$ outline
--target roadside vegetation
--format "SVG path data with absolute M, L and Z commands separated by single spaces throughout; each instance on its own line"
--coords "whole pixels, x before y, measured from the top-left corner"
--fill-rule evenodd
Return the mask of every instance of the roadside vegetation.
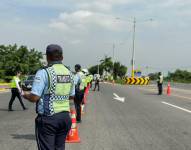
M 113 79 L 118 82 L 123 82 L 122 78 L 126 75 L 127 71 L 127 67 L 124 65 L 123 65 L 119 62 L 113 62 L 111 57 L 109 57 L 105 56 L 104 59 L 100 60 L 99 66 L 97 65 L 90 67 L 89 70 L 90 73 L 93 74 L 93 75 L 98 73 L 98 69 L 99 69 L 99 73 L 105 80 L 112 81 Z
M 169 72 L 168 75 L 163 79 L 166 81 L 176 82 L 181 83 L 191 83 L 191 72 L 190 72 L 186 70 L 182 70 L 178 69 L 174 72 Z M 150 74 L 149 75 L 150 79 L 153 80 L 157 80 L 158 74 L 159 73 L 152 73 Z
M 34 49 L 30 49 L 25 46 L 17 46 L 16 44 L 14 45 L 10 45 L 6 46 L 4 45 L 0 45 L 0 82 L 8 82 L 10 81 L 17 71 L 21 71 L 23 75 L 32 74 L 34 74 L 42 65 L 41 61 L 42 57 L 42 53 Z

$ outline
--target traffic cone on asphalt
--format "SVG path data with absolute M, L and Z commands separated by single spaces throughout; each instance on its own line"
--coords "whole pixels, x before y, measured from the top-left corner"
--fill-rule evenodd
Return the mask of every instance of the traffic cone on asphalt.
M 90 86 L 90 82 L 88 85 L 88 92 L 89 94 Z
M 85 92 L 84 97 L 83 101 L 85 105 L 87 102 L 87 94 Z
M 81 106 L 81 114 L 84 115 L 85 114 L 84 111 L 84 107 L 85 107 L 83 103 Z
M 168 82 L 167 89 L 167 95 L 170 96 L 171 92 L 170 82 Z
M 84 96 L 83 101 L 85 105 L 87 101 L 88 90 L 86 87 L 84 94 Z
M 78 129 L 76 121 L 76 114 L 74 110 L 71 110 L 71 114 L 72 124 L 71 129 L 68 134 L 66 138 L 66 143 L 80 143 L 80 139 L 78 133 Z

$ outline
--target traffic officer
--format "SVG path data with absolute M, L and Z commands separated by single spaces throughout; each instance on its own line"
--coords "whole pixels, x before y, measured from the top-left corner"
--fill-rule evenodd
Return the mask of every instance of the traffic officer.
M 18 98 L 23 109 L 24 110 L 26 110 L 26 108 L 22 100 L 21 95 L 22 90 L 20 86 L 20 80 L 19 78 L 21 74 L 21 72 L 17 72 L 16 76 L 14 76 L 11 82 L 11 91 L 12 95 L 9 103 L 8 109 L 9 111 L 13 111 L 12 106 L 13 103 L 16 97 Z
M 36 74 L 31 93 L 24 92 L 24 98 L 25 98 L 32 102 L 36 102 L 36 106 L 37 116 L 35 122 L 35 130 L 37 144 L 39 150 L 65 150 L 65 140 L 68 133 L 71 127 L 71 119 L 69 113 L 70 109 L 69 100 L 74 98 L 75 92 L 73 77 L 72 73 L 62 64 L 63 56 L 62 48 L 58 45 L 54 45 L 52 44 L 47 47 L 46 51 L 46 55 L 48 63 L 48 66 L 43 69 L 39 70 Z
M 100 79 L 100 75 L 98 73 L 95 78 L 95 86 L 93 91 L 95 91 L 98 86 L 98 92 L 100 89 L 100 84 L 99 86 Z
M 163 89 L 163 85 L 162 87 L 163 83 L 163 76 L 161 72 L 159 72 L 158 75 L 157 83 L 158 87 L 158 95 L 162 95 Z
M 85 75 L 81 72 L 81 66 L 78 64 L 76 64 L 75 67 L 76 74 L 74 78 L 75 84 L 75 95 L 74 100 L 76 111 L 76 119 L 78 123 L 81 123 L 81 106 L 83 101 L 84 95 L 85 81 L 85 77 L 84 79 Z
M 92 88 L 93 76 L 94 75 L 90 75 L 90 88 Z

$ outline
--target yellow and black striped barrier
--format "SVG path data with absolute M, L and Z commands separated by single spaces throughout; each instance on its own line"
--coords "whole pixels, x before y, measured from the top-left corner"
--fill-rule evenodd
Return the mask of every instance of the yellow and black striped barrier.
M 138 77 L 140 78 L 133 77 L 135 78 L 129 77 L 131 78 L 125 77 L 124 80 L 126 84 L 133 85 L 148 85 L 149 83 L 149 77 Z

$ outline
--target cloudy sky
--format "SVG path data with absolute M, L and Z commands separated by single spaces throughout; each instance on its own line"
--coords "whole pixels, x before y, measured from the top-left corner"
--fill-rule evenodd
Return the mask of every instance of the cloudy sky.
M 189 0 L 1 0 L 0 7 L 0 44 L 12 44 L 25 45 L 31 48 L 35 48 L 41 51 L 45 50 L 47 44 L 54 43 L 60 44 L 64 49 L 64 60 L 65 64 L 72 66 L 77 63 L 81 63 L 84 68 L 96 64 L 105 55 L 112 56 L 112 46 L 115 42 L 115 59 L 128 66 L 130 71 L 130 63 L 132 52 L 132 28 L 133 26 L 132 21 L 135 16 L 137 21 L 136 28 L 136 44 L 135 48 L 136 52 L 136 67 L 145 71 L 145 67 L 148 66 L 150 71 L 163 71 L 172 70 L 176 68 L 181 68 L 186 69 L 191 67 L 191 1 Z M 154 21 L 148 21 L 151 17 Z M 121 19 L 114 19 L 117 17 Z

